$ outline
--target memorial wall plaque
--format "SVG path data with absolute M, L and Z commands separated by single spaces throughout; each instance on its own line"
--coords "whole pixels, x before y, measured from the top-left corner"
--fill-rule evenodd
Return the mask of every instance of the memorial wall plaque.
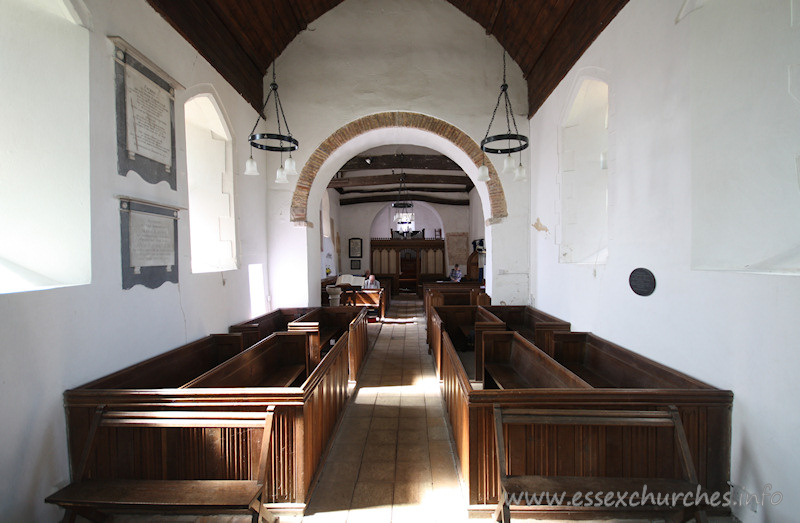
M 177 261 L 178 257 L 177 242 L 177 231 L 178 209 L 166 206 L 129 199 L 121 198 L 120 205 L 122 280 L 124 289 L 129 289 L 138 284 L 151 288 L 156 288 L 167 282 L 178 283 Z
M 133 154 L 138 154 L 151 159 L 167 166 L 171 166 L 171 155 L 172 151 L 171 136 L 172 123 L 169 94 L 131 66 L 125 65 L 126 114 L 127 132 L 126 144 L 128 151 L 129 157 Z
M 151 266 L 164 266 L 169 269 L 174 265 L 175 251 L 174 219 L 170 217 L 136 211 L 131 211 L 129 226 L 130 266 L 135 269 Z
M 132 172 L 151 184 L 166 182 L 172 190 L 177 190 L 174 103 L 174 89 L 183 87 L 120 37 L 108 37 L 114 43 L 116 112 L 118 175 L 127 176 Z

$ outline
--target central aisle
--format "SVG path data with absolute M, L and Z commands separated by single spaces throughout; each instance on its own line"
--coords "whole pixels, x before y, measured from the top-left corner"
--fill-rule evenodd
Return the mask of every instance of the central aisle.
M 306 523 L 331 522 L 452 522 L 467 520 L 467 504 L 457 474 L 453 449 L 438 381 L 434 372 L 433 361 L 427 350 L 424 316 L 421 300 L 400 297 L 393 299 L 388 316 L 368 357 L 353 396 L 348 403 L 344 416 L 303 519 Z

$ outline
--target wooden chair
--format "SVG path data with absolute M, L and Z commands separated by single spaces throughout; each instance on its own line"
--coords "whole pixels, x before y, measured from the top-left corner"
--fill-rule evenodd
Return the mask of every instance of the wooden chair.
M 109 512 L 142 511 L 170 513 L 253 511 L 252 521 L 272 523 L 276 518 L 265 509 L 267 466 L 275 406 L 271 404 L 264 412 L 244 411 L 195 411 L 189 410 L 131 411 L 109 410 L 102 406 L 96 409 L 80 461 L 75 469 L 74 482 L 44 500 L 64 507 L 67 511 L 62 521 L 75 521 L 75 513 L 96 522 L 110 521 Z M 264 428 L 262 439 L 257 480 L 197 480 L 83 479 L 99 427 L 158 428 Z
M 537 495 L 542 493 L 565 494 L 561 501 L 574 499 L 574 495 L 603 492 L 624 493 L 642 492 L 644 487 L 654 496 L 680 494 L 695 496 L 699 492 L 697 476 L 682 423 L 676 407 L 671 405 L 668 411 L 533 409 L 505 409 L 495 404 L 494 413 L 497 464 L 500 482 L 499 502 L 493 516 L 495 521 L 510 522 L 509 498 L 531 500 L 530 494 Z M 503 423 L 510 424 L 580 425 L 655 427 L 673 427 L 675 440 L 683 475 L 683 480 L 656 478 L 549 476 L 531 475 L 511 476 L 507 475 L 503 429 Z M 600 511 L 605 516 L 624 517 L 626 508 L 617 509 L 611 515 L 608 507 L 595 505 L 591 506 L 569 506 L 572 515 L 577 518 L 583 513 Z M 675 512 L 683 509 L 656 505 L 655 500 L 651 503 L 638 508 L 648 511 Z M 697 522 L 708 523 L 702 505 L 695 505 L 693 513 Z M 551 502 L 552 498 L 535 500 L 540 508 Z M 526 492 L 530 497 L 523 498 Z

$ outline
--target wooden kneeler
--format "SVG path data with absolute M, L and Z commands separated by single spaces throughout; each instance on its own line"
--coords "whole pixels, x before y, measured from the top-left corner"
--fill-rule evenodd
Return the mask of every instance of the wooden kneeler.
M 44 500 L 67 509 L 62 522 L 74 522 L 76 513 L 95 522 L 109 521 L 110 517 L 106 513 L 144 510 L 167 513 L 199 511 L 253 510 L 252 523 L 272 523 L 277 520 L 265 507 L 266 494 L 267 461 L 271 443 L 275 405 L 268 406 L 265 412 L 239 411 L 130 411 L 107 410 L 104 404 L 95 411 L 81 458 L 73 476 L 77 480 Z M 99 426 L 120 427 L 189 428 L 263 428 L 258 480 L 83 480 Z
M 677 408 L 671 405 L 667 411 L 539 409 L 505 409 L 495 404 L 494 411 L 497 462 L 500 484 L 499 501 L 493 515 L 494 521 L 510 522 L 509 494 L 533 493 L 567 493 L 562 500 L 571 499 L 574 494 L 603 491 L 608 492 L 641 492 L 645 484 L 653 495 L 669 495 L 683 493 L 698 493 L 698 480 L 685 433 Z M 680 458 L 683 480 L 656 478 L 630 478 L 526 475 L 507 476 L 503 431 L 503 423 L 513 424 L 580 425 L 673 427 L 676 447 Z M 580 513 L 599 511 L 609 516 L 609 507 L 595 505 L 590 507 L 569 506 L 572 517 Z M 650 511 L 673 512 L 682 510 L 676 507 L 662 507 L 651 504 L 638 507 L 639 511 Z M 693 512 L 697 523 L 708 523 L 703 505 L 695 505 Z M 625 516 L 626 507 L 616 509 L 615 517 Z M 543 508 L 544 504 L 523 507 L 535 511 L 537 507 Z

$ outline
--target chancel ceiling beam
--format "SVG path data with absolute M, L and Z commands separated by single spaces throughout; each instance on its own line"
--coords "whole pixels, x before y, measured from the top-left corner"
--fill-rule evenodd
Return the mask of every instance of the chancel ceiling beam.
M 357 156 L 350 159 L 339 171 L 344 172 L 368 170 L 377 170 L 398 169 L 461 171 L 461 167 L 455 162 L 446 156 L 440 155 L 422 155 L 415 154 L 411 155 L 391 155 L 369 156 Z
M 469 199 L 454 199 L 442 198 L 416 193 L 403 194 L 403 201 L 418 201 L 430 203 L 449 205 L 467 206 L 470 205 Z M 366 203 L 383 202 L 392 202 L 397 201 L 397 195 L 385 194 L 387 195 L 379 195 L 348 198 L 340 198 L 339 205 L 350 205 Z
M 440 193 L 463 194 L 470 192 L 466 188 L 457 186 L 447 187 L 430 187 L 406 186 L 408 191 L 414 191 L 430 193 Z M 347 188 L 349 189 L 338 188 L 337 191 L 343 195 L 354 194 L 391 193 L 398 194 L 398 187 L 394 187 L 392 188 Z
M 352 188 L 381 185 L 399 185 L 401 181 L 401 175 L 396 173 L 385 175 L 355 176 L 332 179 L 328 184 L 328 188 Z M 469 187 L 473 185 L 469 177 L 465 175 L 419 174 L 412 174 L 406 173 L 402 175 L 406 184 L 432 184 L 459 185 L 465 187 Z

